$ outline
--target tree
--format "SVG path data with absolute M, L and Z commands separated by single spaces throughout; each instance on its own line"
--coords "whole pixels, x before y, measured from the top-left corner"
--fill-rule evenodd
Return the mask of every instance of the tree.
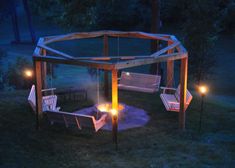
M 212 1 L 208 0 L 193 0 L 188 3 L 188 9 L 186 10 L 186 14 L 187 18 L 185 24 L 183 24 L 184 40 L 185 45 L 189 53 L 189 69 L 190 73 L 197 83 L 199 83 L 213 73 L 212 72 L 215 63 L 215 56 L 212 52 L 212 48 L 217 38 L 216 34 L 217 34 L 216 28 L 214 23 L 217 17 L 217 10 L 215 6 Z
M 151 33 L 158 33 L 160 28 L 160 0 L 151 0 Z M 161 68 L 160 63 L 155 63 L 150 66 L 150 73 L 152 74 L 156 74 L 156 73 L 160 74 L 160 72 Z M 159 49 L 158 42 L 159 41 L 153 40 L 151 42 L 151 50 L 152 52 L 156 52 Z
M 32 69 L 32 65 L 31 64 L 26 58 L 22 57 L 17 57 L 16 62 L 14 64 L 10 64 L 6 73 L 5 77 L 6 81 L 9 86 L 13 86 L 14 88 L 19 89 L 30 88 L 28 87 L 32 85 L 32 80 L 30 79 L 25 78 L 24 73 L 25 70 L 28 69 Z

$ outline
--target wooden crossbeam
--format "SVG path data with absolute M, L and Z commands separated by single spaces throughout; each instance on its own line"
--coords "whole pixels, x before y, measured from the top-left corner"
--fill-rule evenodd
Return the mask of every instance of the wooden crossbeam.
M 94 68 L 102 69 L 106 70 L 110 70 L 114 69 L 115 65 L 111 63 L 105 62 L 96 61 L 86 60 L 87 61 L 81 60 L 74 60 L 72 61 L 68 59 L 60 57 L 52 56 L 46 55 L 48 56 L 44 56 L 36 55 L 38 56 L 34 56 L 33 59 L 38 61 L 47 62 L 58 64 L 66 64 L 71 65 L 84 66 Z
M 118 37 L 124 37 L 137 38 L 157 40 L 169 41 L 173 40 L 169 37 L 172 35 L 162 34 L 156 34 L 140 32 L 132 32 L 112 31 L 107 31 L 103 30 L 105 31 L 84 32 L 80 32 L 65 34 L 66 35 L 49 36 L 45 37 L 45 41 L 44 44 L 48 44 L 54 42 L 69 40 L 79 39 L 88 38 L 93 38 L 102 36 L 107 35 L 105 36 Z
M 180 44 L 180 42 L 174 42 L 174 43 L 156 52 L 151 55 L 151 56 L 156 57 L 157 57 L 162 54 L 168 51 L 169 50 L 171 50 Z
M 176 60 L 181 59 L 185 57 L 186 57 L 188 56 L 184 53 L 171 53 L 173 54 L 169 54 L 161 55 L 157 57 L 145 59 L 138 59 L 126 61 L 124 61 L 116 63 L 115 68 L 115 69 L 119 69 L 130 68 L 132 67 L 144 65 L 151 64 L 159 62 L 163 62 L 169 60 Z
M 74 59 L 74 57 L 63 52 L 56 50 L 44 45 L 45 44 L 39 44 L 38 47 L 45 49 L 48 51 L 49 51 L 55 54 L 59 54 L 58 55 L 63 57 L 66 58 L 70 59 Z

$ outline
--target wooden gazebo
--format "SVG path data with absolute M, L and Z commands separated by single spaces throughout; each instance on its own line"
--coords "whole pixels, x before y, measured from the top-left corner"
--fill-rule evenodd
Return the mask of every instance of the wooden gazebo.
M 104 70 L 105 95 L 108 95 L 108 72 L 110 71 L 112 74 L 112 108 L 117 110 L 118 104 L 118 70 L 138 66 L 156 63 L 159 62 L 167 62 L 167 86 L 173 86 L 174 64 L 174 60 L 181 60 L 180 77 L 180 100 L 179 123 L 179 127 L 184 130 L 185 126 L 185 109 L 187 83 L 188 63 L 188 54 L 186 50 L 176 37 L 172 35 L 162 34 L 153 34 L 141 32 L 133 32 L 111 31 L 97 31 L 95 32 L 86 32 L 72 33 L 64 35 L 43 37 L 39 39 L 35 50 L 33 54 L 33 59 L 35 71 L 36 97 L 36 105 L 37 127 L 40 128 L 42 117 L 42 88 L 46 86 L 46 63 L 66 64 L 90 67 Z M 162 41 L 166 44 L 165 47 L 154 53 L 150 55 L 132 56 L 109 56 L 108 37 L 113 37 L 138 38 L 142 39 Z M 103 56 L 92 57 L 84 56 L 85 57 L 80 56 L 76 57 L 72 56 L 60 51 L 50 48 L 47 44 L 59 41 L 64 41 L 69 40 L 91 38 L 95 38 L 98 37 L 103 37 Z

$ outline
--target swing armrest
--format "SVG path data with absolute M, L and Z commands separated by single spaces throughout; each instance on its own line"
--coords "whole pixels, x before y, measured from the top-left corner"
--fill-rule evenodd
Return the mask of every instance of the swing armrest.
M 57 89 L 55 88 L 51 88 L 47 89 L 43 89 L 42 92 L 53 91 Z
M 169 90 L 176 91 L 176 88 L 164 87 L 159 87 L 163 90 L 163 94 L 165 94 L 166 90 Z

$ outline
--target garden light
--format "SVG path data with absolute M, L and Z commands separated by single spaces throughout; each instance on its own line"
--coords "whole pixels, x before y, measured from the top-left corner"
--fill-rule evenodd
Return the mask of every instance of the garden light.
M 202 96 L 206 96 L 204 95 L 208 92 L 208 88 L 204 85 L 200 86 L 199 87 L 199 91 Z
M 201 105 L 200 116 L 199 131 L 200 132 L 201 132 L 202 122 L 203 111 L 204 103 L 204 98 L 206 94 L 208 91 L 208 87 L 204 85 L 200 85 L 202 86 L 199 86 L 199 91 L 201 95 Z
M 25 77 L 30 78 L 33 76 L 33 71 L 28 69 L 27 68 L 24 72 Z

